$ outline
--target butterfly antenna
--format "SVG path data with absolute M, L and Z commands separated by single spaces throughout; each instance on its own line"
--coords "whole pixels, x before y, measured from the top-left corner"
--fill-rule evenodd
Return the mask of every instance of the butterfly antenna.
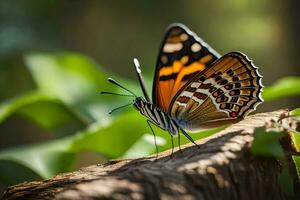
M 135 98 L 136 97 L 138 96 L 136 95 L 131 91 L 123 86 L 119 83 L 113 79 L 112 78 L 108 78 L 108 81 L 113 84 L 118 86 L 132 94 Z
M 125 94 L 121 94 L 112 92 L 108 92 L 102 91 L 104 92 L 100 92 L 100 94 L 104 94 L 115 95 L 119 96 L 132 97 L 136 97 L 133 95 Z
M 142 72 L 140 68 L 140 64 L 137 58 L 134 58 L 133 60 L 135 67 L 136 72 L 138 77 L 141 88 L 145 98 L 148 102 L 152 103 L 152 102 L 149 96 L 145 86 L 144 80 L 142 74 Z
M 118 110 L 126 107 L 132 105 L 132 103 L 131 103 L 124 105 L 111 110 L 110 112 L 109 110 L 109 114 L 111 114 L 116 111 Z

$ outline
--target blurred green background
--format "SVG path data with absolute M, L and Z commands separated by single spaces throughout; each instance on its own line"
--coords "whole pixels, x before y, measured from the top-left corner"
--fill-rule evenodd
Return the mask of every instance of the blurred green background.
M 49 178 L 56 174 L 92 164 L 104 162 L 106 159 L 132 157 L 149 155 L 155 152 L 152 136 L 144 118 L 131 108 L 109 116 L 108 111 L 116 106 L 128 103 L 132 99 L 103 96 L 99 95 L 100 91 L 116 91 L 120 90 L 108 84 L 105 78 L 112 76 L 139 94 L 141 94 L 132 64 L 132 57 L 139 58 L 150 90 L 158 49 L 166 27 L 172 22 L 181 22 L 190 28 L 221 54 L 233 51 L 241 51 L 247 54 L 254 62 L 263 76 L 263 83 L 267 86 L 263 95 L 266 102 L 259 107 L 259 111 L 269 111 L 281 108 L 299 108 L 300 84 L 300 70 L 299 61 L 300 45 L 299 32 L 300 28 L 298 7 L 300 3 L 296 0 L 229 0 L 225 1 L 217 0 L 212 1 L 196 0 L 185 1 L 181 0 L 130 0 L 116 1 L 50 0 L 46 1 L 30 0 L 1 0 L 0 5 L 0 177 L 0 191 L 9 185 L 25 181 Z M 170 148 L 169 135 L 155 128 L 158 138 L 159 151 Z M 209 135 L 220 129 L 216 129 L 193 135 L 195 139 Z

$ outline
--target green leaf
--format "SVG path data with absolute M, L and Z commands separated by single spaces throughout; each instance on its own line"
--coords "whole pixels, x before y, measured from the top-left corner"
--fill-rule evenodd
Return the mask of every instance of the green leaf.
M 146 133 L 149 132 L 148 127 L 146 121 L 139 113 L 134 111 L 125 113 L 119 116 L 110 124 L 106 126 L 95 124 L 90 128 L 86 131 L 79 133 L 72 145 L 72 151 L 81 151 L 86 150 L 95 151 L 103 154 L 110 158 L 115 158 L 120 157 L 139 139 Z
M 154 138 L 152 134 L 144 134 L 136 143 L 131 146 L 129 150 L 128 149 L 122 157 L 123 158 L 131 158 L 142 157 L 150 155 L 156 153 L 156 149 L 154 141 Z M 166 142 L 164 138 L 157 136 L 156 137 L 156 142 L 157 146 L 162 146 L 166 144 Z
M 114 107 L 125 103 L 119 103 L 128 99 L 110 95 L 100 95 L 99 91 L 119 92 L 124 94 L 124 91 L 108 82 L 107 79 L 109 77 L 100 66 L 96 65 L 92 60 L 79 54 L 65 52 L 63 53 L 50 54 L 42 53 L 33 53 L 25 56 L 25 62 L 38 88 L 38 90 L 49 95 L 58 98 L 71 108 L 73 112 L 81 116 L 81 118 L 90 123 L 94 122 L 96 120 L 105 123 L 105 119 L 110 107 Z M 132 89 L 133 84 L 126 80 L 121 81 L 125 86 Z M 137 84 L 133 89 L 138 89 Z
M 291 139 L 293 143 L 293 145 L 297 152 L 300 152 L 300 132 L 296 131 L 289 131 L 289 133 L 291 137 Z M 300 120 L 300 108 L 299 108 L 292 110 L 290 113 L 290 115 L 294 118 L 296 118 L 299 122 Z
M 300 108 L 299 108 L 292 110 L 290 113 L 291 116 L 295 118 L 299 121 L 300 121 Z
M 263 97 L 263 98 L 265 101 L 269 101 L 277 99 L 284 97 L 295 96 L 299 96 L 300 94 L 300 77 L 288 77 L 281 79 L 276 82 L 271 86 L 267 87 L 264 88 Z
M 279 176 L 279 181 L 280 185 L 283 190 L 287 195 L 292 196 L 294 195 L 294 185 L 293 180 L 290 174 L 289 169 L 287 164 L 284 164 L 280 175 Z
M 108 110 L 120 104 L 120 99 L 117 97 L 100 95 L 98 90 L 114 91 L 113 87 L 106 82 L 107 75 L 89 59 L 78 54 L 67 53 L 53 54 L 28 54 L 25 58 L 28 67 L 40 91 L 27 93 L 13 99 L 8 100 L 0 105 L 0 123 L 13 114 L 19 114 L 29 119 L 43 127 L 62 134 L 70 133 L 75 131 L 81 129 L 96 119 L 104 123 L 106 123 Z
M 144 122 L 141 115 L 136 112 L 129 112 L 116 118 L 114 122 L 105 127 L 102 125 L 94 124 L 85 131 L 79 133 L 65 138 L 39 144 L 35 144 L 12 148 L 0 152 L 0 167 L 7 170 L 0 170 L 0 181 L 6 185 L 39 177 L 45 178 L 49 178 L 61 172 L 65 172 L 71 168 L 74 161 L 74 156 L 78 153 L 87 150 L 101 153 L 109 157 L 114 158 L 120 157 L 146 132 L 147 126 Z M 14 169 L 21 173 L 15 173 L 9 174 L 7 173 Z M 143 121 L 141 123 L 136 123 L 134 119 Z M 11 167 L 9 171 L 7 167 Z
M 79 132 L 75 135 L 67 137 L 63 139 L 58 139 L 53 141 L 40 144 L 27 145 L 22 147 L 17 147 L 1 151 L 0 154 L 0 168 L 12 167 L 12 169 L 19 170 L 21 174 L 15 173 L 15 176 L 8 175 L 6 170 L 0 171 L 0 181 L 6 184 L 16 183 L 18 181 L 30 180 L 37 177 L 48 178 L 60 172 L 64 172 L 71 168 L 74 160 L 74 157 L 77 153 L 88 150 L 100 153 L 112 158 L 120 157 L 148 131 L 148 127 L 144 118 L 137 112 L 129 112 L 117 117 L 113 122 L 105 126 L 96 123 L 91 125 L 86 131 Z
M 291 137 L 292 143 L 293 141 L 293 145 L 298 153 L 299 151 L 300 153 L 300 132 L 294 131 L 290 131 L 290 133 L 289 133 Z
M 100 96 L 99 91 L 101 87 L 107 88 L 111 87 L 106 82 L 107 75 L 89 59 L 79 54 L 71 53 L 43 54 L 45 53 L 33 53 L 25 56 L 25 62 L 40 92 L 45 93 L 59 99 L 71 107 L 75 113 L 80 113 L 81 117 L 90 124 L 93 120 L 93 116 L 88 111 L 88 107 L 93 101 L 100 100 Z
M 258 128 L 260 129 L 256 129 L 254 135 L 255 137 L 252 145 L 251 152 L 255 155 L 264 156 L 268 156 L 276 158 L 282 158 L 284 157 L 284 153 L 282 148 L 279 142 L 279 140 L 283 135 L 282 133 L 276 132 L 264 132 L 266 131 L 262 128 Z
M 44 94 L 39 92 L 30 92 L 10 100 L 8 100 L 0 105 L 0 123 L 2 122 L 12 115 L 17 114 L 25 117 L 43 127 L 54 131 L 59 132 L 65 133 L 66 131 L 71 132 L 79 129 L 84 127 L 85 123 L 82 118 L 71 110 L 68 106 L 64 105 L 60 100 L 50 96 Z
M 265 132 L 264 128 L 260 128 L 255 130 L 254 135 L 255 137 L 252 146 L 251 151 L 253 155 L 262 156 L 272 157 L 284 161 L 284 152 L 279 142 L 280 138 L 282 137 L 284 133 L 276 132 Z M 293 195 L 294 194 L 293 187 L 293 181 L 288 168 L 288 165 L 283 162 L 283 165 L 281 173 L 278 178 L 279 178 L 279 182 L 283 191 L 287 194 L 289 195 Z
M 200 139 L 205 138 L 214 134 L 226 128 L 228 126 L 222 126 L 220 127 L 219 127 L 207 130 L 201 131 L 195 134 L 195 135 L 193 134 L 191 135 L 193 139 L 197 140 Z
M 295 109 L 290 112 L 291 116 L 295 116 L 299 117 L 300 115 L 300 108 L 296 108 L 298 109 Z
M 45 53 L 33 53 L 25 56 L 25 60 L 26 64 L 32 75 L 37 85 L 39 90 L 51 95 L 62 98 L 61 99 L 65 102 L 72 104 L 87 98 L 92 95 L 96 95 L 99 90 L 100 86 L 107 85 L 106 87 L 109 87 L 106 80 L 107 76 L 95 63 L 88 58 L 79 54 L 71 53 L 43 54 Z
M 37 176 L 44 178 L 49 178 L 61 172 L 64 172 L 70 170 L 73 163 L 75 154 L 69 151 L 71 141 L 68 137 L 68 139 L 61 139 L 41 144 L 29 145 L 5 150 L 0 152 L 0 166 L 4 168 L 8 172 L 6 168 L 8 166 L 15 166 L 15 168 L 19 170 L 20 174 L 16 173 L 7 174 L 1 170 L 0 177 L 4 181 L 8 184 L 14 180 L 19 180 L 23 177 L 27 177 L 31 174 L 28 173 L 28 169 L 32 170 Z
M 17 164 L 19 163 L 13 160 L 4 160 L 0 159 L 0 186 L 8 186 L 17 184 L 21 182 L 28 181 L 32 181 L 41 179 L 42 178 L 31 169 L 23 165 Z
M 299 181 L 300 179 L 300 156 L 292 156 L 292 158 L 294 162 L 296 169 L 298 177 Z

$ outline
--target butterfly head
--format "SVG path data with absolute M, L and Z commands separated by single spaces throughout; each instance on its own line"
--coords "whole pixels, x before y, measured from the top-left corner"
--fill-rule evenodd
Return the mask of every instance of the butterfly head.
M 133 101 L 133 106 L 138 110 L 142 110 L 143 109 L 146 102 L 142 97 L 136 97 Z

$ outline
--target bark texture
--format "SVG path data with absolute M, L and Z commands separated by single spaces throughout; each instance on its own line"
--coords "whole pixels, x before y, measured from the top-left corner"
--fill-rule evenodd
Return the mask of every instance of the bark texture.
M 277 128 L 278 121 L 283 125 L 279 127 L 290 127 L 295 125 L 291 118 L 278 120 L 287 115 L 286 109 L 273 112 L 256 114 L 228 127 L 222 131 L 208 138 L 197 141 L 199 148 L 189 144 L 182 147 L 183 152 L 175 151 L 173 158 L 170 158 L 170 151 L 161 153 L 156 161 L 154 157 L 150 157 L 128 160 L 117 160 L 104 164 L 87 167 L 71 173 L 61 174 L 49 180 L 23 183 L 15 186 L 9 187 L 5 193 L 2 199 L 186 199 L 190 200 L 197 199 L 203 199 L 207 200 L 216 199 L 220 200 L 227 199 L 235 200 L 246 199 L 266 200 L 297 199 L 298 191 L 296 187 L 296 197 L 288 197 L 281 189 L 278 179 L 281 169 L 280 164 L 275 159 L 256 157 L 252 156 L 250 150 L 253 139 L 253 131 L 259 127 Z

